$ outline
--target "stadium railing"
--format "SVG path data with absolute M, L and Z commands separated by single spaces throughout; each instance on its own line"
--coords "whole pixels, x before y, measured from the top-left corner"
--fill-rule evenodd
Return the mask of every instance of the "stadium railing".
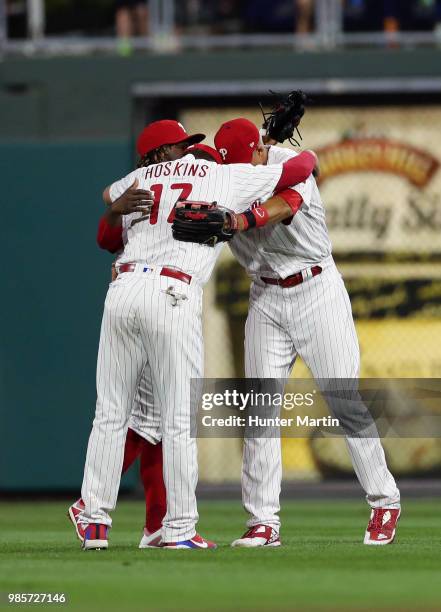
M 317 0 L 315 14 L 315 30 L 309 34 L 281 33 L 248 33 L 216 34 L 190 33 L 177 34 L 176 25 L 176 0 L 150 0 L 150 30 L 152 34 L 145 38 L 139 37 L 129 39 L 130 50 L 157 53 L 174 53 L 184 50 L 190 50 L 264 48 L 281 48 L 305 51 L 315 51 L 351 47 L 407 47 L 441 45 L 441 37 L 438 31 L 344 32 L 341 2 L 333 0 Z M 121 40 L 112 36 L 103 37 L 86 35 L 52 36 L 45 35 L 45 19 L 44 0 L 27 0 L 27 24 L 28 38 L 12 39 L 8 37 L 7 24 L 6 0 L 0 0 L 0 54 L 5 55 L 9 54 L 28 55 L 39 54 L 60 55 L 69 54 L 80 55 L 92 53 L 118 53 Z

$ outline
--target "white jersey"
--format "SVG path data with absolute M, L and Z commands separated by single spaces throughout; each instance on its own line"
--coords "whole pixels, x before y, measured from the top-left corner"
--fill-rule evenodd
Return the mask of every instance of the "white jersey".
M 149 219 L 141 220 L 142 214 L 137 213 L 123 217 L 124 221 L 123 230 L 124 250 L 118 258 L 118 264 L 130 262 L 146 263 L 155 266 L 175 267 L 192 276 L 203 284 L 208 281 L 223 243 L 213 248 L 203 245 L 178 241 L 173 238 L 171 228 L 172 216 L 175 204 L 181 198 L 190 200 L 216 202 L 236 212 L 246 210 L 255 199 L 266 198 L 274 190 L 281 175 L 282 165 L 262 166 L 253 166 L 249 164 L 219 165 L 213 162 L 195 159 L 193 155 L 187 155 L 180 159 L 137 169 L 122 179 L 112 184 L 110 188 L 110 196 L 113 202 L 138 178 L 138 189 L 152 190 L 155 195 L 155 201 Z
M 124 444 L 128 423 L 154 439 L 162 438 L 164 466 L 163 471 L 167 495 L 167 513 L 163 518 L 161 536 L 164 542 L 176 542 L 193 538 L 198 517 L 195 490 L 198 469 L 196 439 L 190 435 L 194 396 L 190 387 L 190 380 L 203 378 L 202 285 L 208 279 L 221 247 L 216 248 L 173 240 L 171 222 L 175 204 L 179 198 L 217 202 L 233 210 L 244 210 L 257 198 L 261 198 L 274 189 L 281 175 L 282 166 L 256 167 L 250 165 L 220 166 L 188 155 L 178 161 L 163 163 L 136 170 L 110 187 L 111 200 L 117 199 L 137 178 L 139 188 L 154 191 L 154 205 L 148 219 L 138 212 L 126 219 L 126 245 L 119 262 L 136 262 L 142 264 L 132 273 L 122 273 L 110 284 L 104 308 L 97 368 L 97 397 L 96 412 L 88 447 L 82 491 L 85 508 L 82 516 L 83 522 L 111 525 L 109 511 L 115 507 L 123 462 Z M 191 283 L 187 284 L 156 273 L 161 266 L 177 268 L 194 277 Z M 156 269 L 150 275 L 149 266 Z
M 239 232 L 229 244 L 233 253 L 252 278 L 261 276 L 285 278 L 290 275 L 318 263 L 330 255 L 332 248 L 325 220 L 325 212 L 318 188 L 314 179 L 311 175 L 305 182 L 293 187 L 303 197 L 303 203 L 299 211 L 295 214 L 288 226 L 282 222 L 246 232 Z M 268 154 L 268 167 L 274 164 L 284 163 L 287 159 L 297 156 L 296 152 L 285 148 L 270 146 Z

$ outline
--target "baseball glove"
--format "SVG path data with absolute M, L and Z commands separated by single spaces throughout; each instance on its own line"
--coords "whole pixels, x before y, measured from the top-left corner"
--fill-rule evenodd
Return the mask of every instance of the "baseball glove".
M 234 213 L 216 203 L 189 201 L 184 200 L 177 203 L 175 207 L 175 217 L 173 221 L 172 228 L 173 237 L 177 240 L 197 243 L 213 247 L 220 242 L 231 240 L 235 233 L 234 226 Z
M 300 144 L 294 137 L 294 131 L 297 131 L 298 137 L 302 139 L 298 127 L 305 112 L 305 105 L 307 101 L 307 96 L 303 91 L 299 90 L 292 91 L 286 96 L 280 96 L 270 90 L 270 93 L 277 97 L 277 99 L 270 112 L 265 112 L 261 103 L 260 106 L 264 120 L 262 127 L 266 130 L 268 137 L 282 144 L 286 139 L 292 144 Z

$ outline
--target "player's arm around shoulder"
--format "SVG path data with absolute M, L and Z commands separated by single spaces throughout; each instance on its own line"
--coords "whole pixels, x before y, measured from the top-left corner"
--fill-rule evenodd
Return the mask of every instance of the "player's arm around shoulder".
M 315 184 L 313 173 L 304 180 L 278 193 L 282 198 L 292 209 L 292 214 L 295 214 L 301 207 L 305 209 L 309 208 L 311 202 L 313 189 Z M 299 157 L 300 153 L 288 148 L 276 147 L 271 146 L 268 155 L 268 163 L 282 163 Z M 298 207 L 298 198 L 296 194 L 301 195 L 301 203 Z M 317 157 L 313 151 L 309 150 L 307 152 L 313 155 L 316 161 Z
M 104 190 L 103 195 L 104 202 L 108 205 L 105 215 L 108 223 L 113 227 L 122 225 L 122 216 L 128 215 L 139 212 L 144 215 L 149 215 L 153 204 L 153 195 L 151 191 L 143 189 L 139 189 L 139 185 L 143 178 L 143 169 L 141 168 L 130 173 L 125 177 L 113 183 Z
M 124 216 L 139 212 L 143 216 L 149 216 L 153 205 L 153 195 L 151 191 L 147 190 L 138 189 L 138 178 L 135 171 L 120 181 L 115 182 L 109 187 L 104 190 L 103 197 L 107 207 L 105 214 L 101 218 L 98 226 L 97 239 L 98 245 L 103 249 L 114 253 L 123 248 L 123 235 L 122 220 Z
M 256 228 L 261 228 L 269 225 L 273 225 L 293 217 L 299 210 L 303 203 L 303 199 L 300 193 L 295 190 L 287 189 L 271 197 L 262 204 L 250 208 L 244 212 L 234 215 L 234 229 L 239 232 L 247 231 Z
M 278 164 L 283 163 L 291 159 L 298 157 L 303 152 L 299 151 L 296 151 L 287 147 L 283 147 L 275 145 L 268 146 L 268 164 Z M 312 175 L 315 179 L 319 176 L 320 172 L 319 162 L 318 158 L 316 154 L 312 149 L 304 150 L 313 156 L 315 161 L 315 164 L 312 171 Z
M 292 171 L 291 165 L 288 174 L 291 178 L 296 177 L 303 181 L 291 186 L 285 186 L 290 182 L 283 178 L 284 168 L 282 164 L 288 160 L 292 160 L 299 157 L 298 153 L 289 149 L 280 147 L 269 147 L 274 150 L 268 157 L 268 164 L 264 166 L 255 166 L 256 169 L 266 168 L 281 169 L 279 182 L 276 186 L 276 194 L 267 194 L 264 203 L 257 206 L 253 206 L 235 216 L 235 231 L 247 231 L 254 228 L 258 228 L 292 219 L 302 206 L 309 207 L 311 201 L 313 177 L 310 173 L 316 157 L 308 152 L 306 168 L 300 168 L 300 172 Z M 285 187 L 277 189 L 284 181 Z
M 233 210 L 238 211 L 245 210 L 253 201 L 267 199 L 275 189 L 280 179 L 282 172 L 282 164 L 270 166 L 266 165 L 236 164 L 231 164 L 223 167 L 231 173 L 232 184 L 233 188 L 231 193 L 230 206 Z
M 103 194 L 103 199 L 106 204 L 110 205 L 122 195 L 126 191 L 132 186 L 135 181 L 139 184 L 142 177 L 142 167 L 131 172 L 122 178 L 112 183 L 104 189 Z

